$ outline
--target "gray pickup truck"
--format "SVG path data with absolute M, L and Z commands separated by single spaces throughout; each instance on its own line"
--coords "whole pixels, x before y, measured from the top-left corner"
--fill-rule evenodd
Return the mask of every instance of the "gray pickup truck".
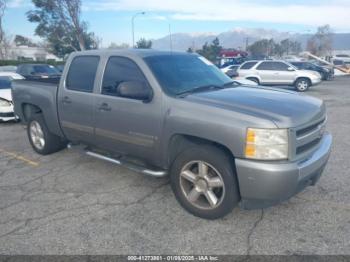
M 198 55 L 175 52 L 163 52 L 151 50 L 96 50 L 72 53 L 68 59 L 59 84 L 25 81 L 15 81 L 12 90 L 16 115 L 27 125 L 29 141 L 36 152 L 44 155 L 56 152 L 69 144 L 83 144 L 88 155 L 122 165 L 145 174 L 158 177 L 170 175 L 171 187 L 178 201 L 187 211 L 202 218 L 213 219 L 223 217 L 238 205 L 247 209 L 267 207 L 285 200 L 318 181 L 330 155 L 332 138 L 325 130 L 327 118 L 325 104 L 320 100 L 292 92 L 263 87 L 241 86 L 231 80 L 206 59 Z

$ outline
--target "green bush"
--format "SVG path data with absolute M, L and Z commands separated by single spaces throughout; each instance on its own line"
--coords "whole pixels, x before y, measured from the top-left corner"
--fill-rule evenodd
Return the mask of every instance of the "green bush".
M 65 63 L 61 61 L 60 62 L 56 62 L 55 60 L 50 59 L 46 61 L 28 61 L 10 60 L 0 60 L 0 66 L 16 66 L 20 64 L 26 63 L 35 64 L 49 64 L 54 66 L 58 65 L 62 65 Z

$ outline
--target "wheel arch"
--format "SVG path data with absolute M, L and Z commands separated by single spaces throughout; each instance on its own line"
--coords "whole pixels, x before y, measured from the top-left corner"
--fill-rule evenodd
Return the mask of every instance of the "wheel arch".
M 310 77 L 306 76 L 298 76 L 295 80 L 293 84 L 293 87 L 295 85 L 298 80 L 305 79 L 309 81 L 311 87 L 312 85 L 312 81 Z
M 260 76 L 256 75 L 248 75 L 244 77 L 244 78 L 248 80 L 255 79 L 259 82 L 257 83 L 261 83 L 261 79 Z
M 232 163 L 234 163 L 234 155 L 232 151 L 226 146 L 218 142 L 197 136 L 190 135 L 184 134 L 173 134 L 169 140 L 168 145 L 167 166 L 170 166 L 178 155 L 184 150 L 189 147 L 199 145 L 211 145 L 216 147 L 221 150 L 226 154 L 233 160 Z
M 42 109 L 40 107 L 33 104 L 27 103 L 23 103 L 21 106 L 23 116 L 23 120 L 26 124 L 27 123 L 32 114 L 42 113 Z

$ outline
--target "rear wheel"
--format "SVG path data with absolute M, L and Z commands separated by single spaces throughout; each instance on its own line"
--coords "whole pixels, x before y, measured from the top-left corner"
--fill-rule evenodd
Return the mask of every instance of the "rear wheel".
M 171 169 L 171 185 L 174 193 L 177 199 L 184 209 L 196 216 L 207 219 L 215 219 L 220 218 L 231 212 L 234 207 L 238 204 L 240 198 L 236 176 L 232 163 L 232 159 L 221 150 L 213 146 L 194 146 L 181 153 L 175 160 Z
M 30 143 L 34 150 L 38 153 L 44 155 L 50 154 L 58 151 L 62 149 L 66 146 L 66 142 L 65 142 L 59 137 L 51 133 L 48 129 L 42 114 L 35 114 L 30 117 L 27 126 L 27 132 Z
M 247 78 L 247 79 L 254 82 L 258 84 L 260 84 L 258 79 L 254 77 L 251 77 Z
M 309 79 L 305 78 L 301 78 L 297 80 L 296 79 L 295 86 L 296 90 L 300 92 L 304 92 L 308 90 L 311 85 L 311 83 Z

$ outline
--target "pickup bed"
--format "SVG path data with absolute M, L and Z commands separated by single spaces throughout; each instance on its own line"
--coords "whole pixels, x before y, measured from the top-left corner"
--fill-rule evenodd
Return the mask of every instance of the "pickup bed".
M 330 156 L 332 137 L 325 131 L 326 119 L 326 109 L 324 103 L 320 100 L 292 92 L 265 87 L 253 87 L 237 85 L 206 59 L 198 55 L 175 52 L 163 52 L 151 50 L 96 50 L 72 53 L 68 59 L 59 84 L 25 81 L 14 81 L 13 86 L 14 111 L 27 126 L 28 138 L 34 150 L 40 154 L 50 154 L 66 147 L 68 143 L 86 145 L 86 151 L 91 156 L 122 165 L 145 174 L 158 177 L 170 175 L 171 187 L 178 201 L 187 211 L 202 218 L 213 219 L 223 217 L 239 204 L 248 209 L 266 207 L 288 199 L 309 185 L 316 184 Z

